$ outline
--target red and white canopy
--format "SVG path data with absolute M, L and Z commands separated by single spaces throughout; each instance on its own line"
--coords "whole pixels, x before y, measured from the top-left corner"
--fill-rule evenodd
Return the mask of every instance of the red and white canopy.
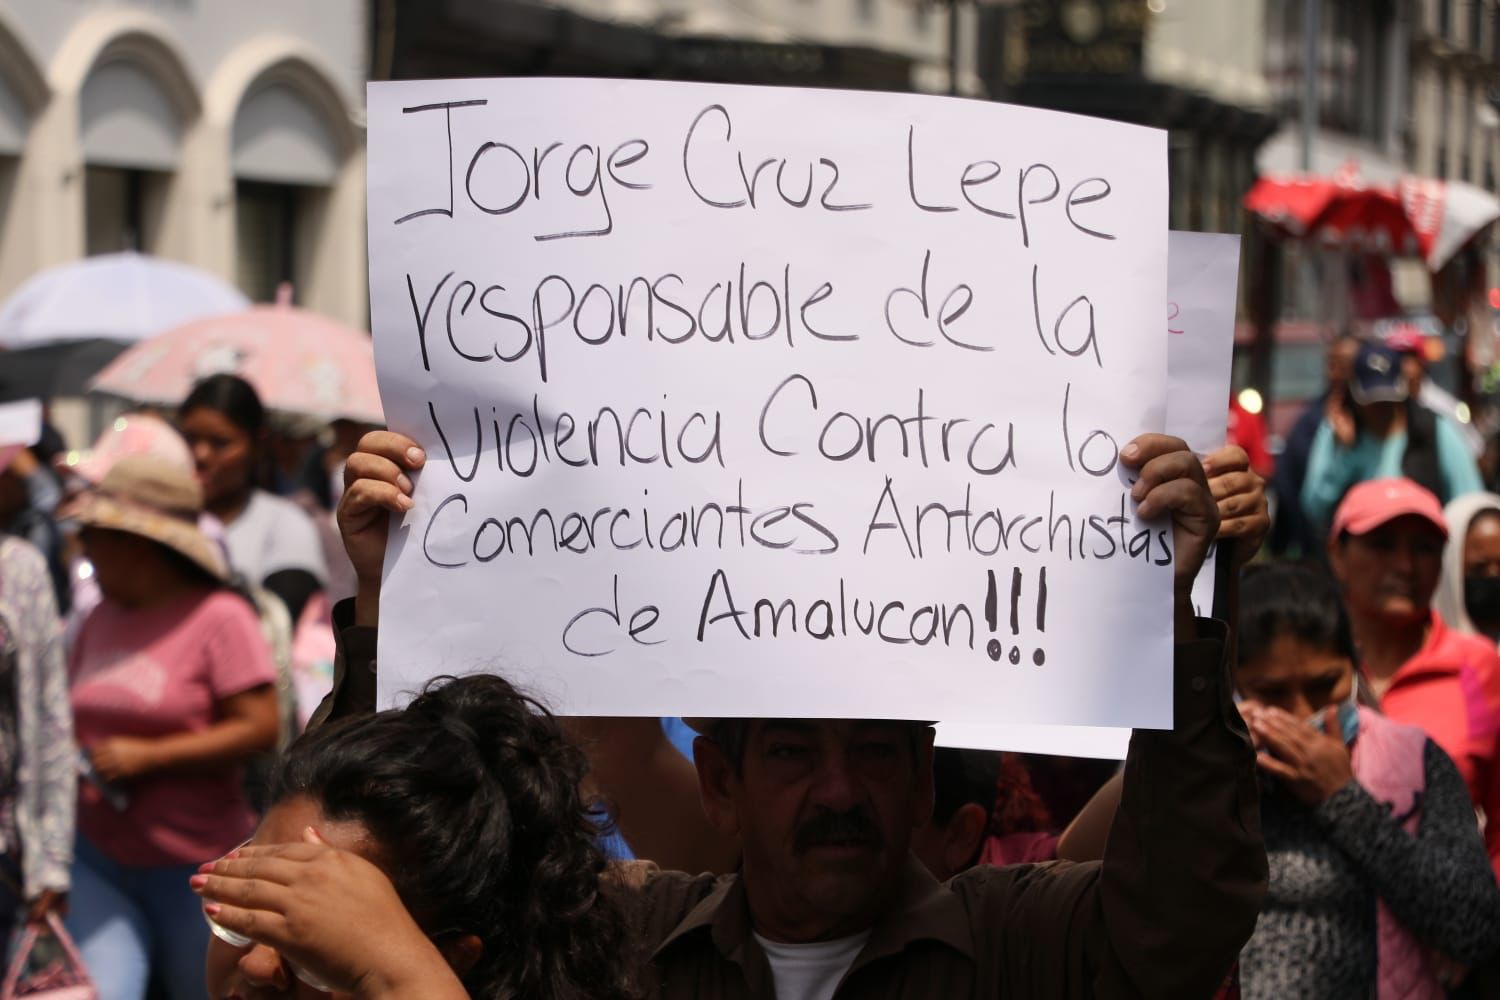
M 1310 176 L 1285 177 L 1271 176 L 1260 178 L 1245 198 L 1245 208 L 1294 236 L 1315 239 L 1326 244 L 1365 251 L 1422 257 L 1430 271 L 1440 270 L 1462 246 L 1500 216 L 1500 200 L 1478 187 L 1462 182 L 1403 176 L 1392 185 L 1366 184 L 1352 163 L 1330 177 Z

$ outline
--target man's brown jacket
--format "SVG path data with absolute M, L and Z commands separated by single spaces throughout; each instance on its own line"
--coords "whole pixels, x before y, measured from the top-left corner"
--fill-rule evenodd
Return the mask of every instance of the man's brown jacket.
M 1222 625 L 1200 620 L 1200 640 L 1176 647 L 1173 731 L 1137 731 L 1131 741 L 1121 800 L 1102 863 L 977 867 L 939 885 L 915 859 L 910 859 L 897 900 L 872 928 L 871 937 L 838 988 L 836 1000 L 902 1000 L 1142 998 L 1146 1000 L 1209 1000 L 1253 930 L 1268 876 L 1259 819 L 1253 750 L 1231 698 Z M 629 890 L 634 922 L 650 960 L 646 976 L 659 1000 L 775 1000 L 771 969 L 755 938 L 740 877 L 652 872 Z M 375 636 L 372 629 L 347 627 L 351 610 L 347 601 L 334 614 L 340 644 L 333 691 L 312 722 L 374 708 Z

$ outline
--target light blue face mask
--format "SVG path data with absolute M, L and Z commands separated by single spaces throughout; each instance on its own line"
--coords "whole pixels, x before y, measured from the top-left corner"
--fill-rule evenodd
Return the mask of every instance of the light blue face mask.
M 1357 693 L 1358 683 L 1357 678 L 1351 681 L 1351 690 L 1349 696 L 1338 705 L 1338 721 L 1343 741 L 1346 746 L 1351 745 L 1358 732 L 1359 723 Z M 1325 711 L 1318 711 L 1307 720 L 1307 724 L 1316 731 L 1323 732 Z

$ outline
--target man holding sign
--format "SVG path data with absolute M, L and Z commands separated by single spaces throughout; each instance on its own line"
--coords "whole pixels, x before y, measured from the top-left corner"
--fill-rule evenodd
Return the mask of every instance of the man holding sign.
M 911 834 L 931 814 L 931 729 L 924 723 L 871 720 L 694 720 L 706 734 L 695 747 L 704 809 L 721 834 L 739 837 L 744 861 L 737 876 L 656 873 L 629 881 L 654 995 L 664 998 L 751 996 L 787 1000 L 825 1000 L 830 997 L 1192 997 L 1212 994 L 1253 927 L 1265 881 L 1251 751 L 1227 690 L 1222 632 L 1193 616 L 1190 589 L 1220 520 L 1198 459 L 1176 439 L 1146 434 L 1121 451 L 1138 475 L 1134 493 L 1146 518 L 1170 517 L 1178 559 L 1174 579 L 1177 645 L 1173 731 L 1136 733 L 1127 762 L 1124 798 L 1103 864 L 980 868 L 939 885 L 909 853 Z M 376 432 L 349 461 L 339 523 L 361 584 L 344 644 L 335 714 L 368 709 L 374 701 L 373 649 L 389 515 L 411 509 L 411 477 L 426 461 L 416 443 L 392 432 Z M 464 992 L 435 949 L 430 967 L 381 970 L 380 981 L 417 984 L 403 997 L 462 997 Z
M 491 669 L 498 654 L 509 677 L 570 716 L 698 716 L 697 778 L 709 823 L 742 845 L 740 874 L 719 878 L 657 872 L 628 886 L 652 990 L 659 997 L 1198 997 L 1216 987 L 1251 928 L 1264 878 L 1251 752 L 1228 696 L 1221 633 L 1194 620 L 1189 594 L 1219 520 L 1200 462 L 1179 439 L 1139 431 L 1166 426 L 1166 134 L 1156 131 L 1003 105 L 898 95 L 615 81 L 517 79 L 372 84 L 369 97 L 371 323 L 390 431 L 369 436 L 348 464 L 339 520 L 361 583 L 332 711 L 399 705 L 435 674 Z M 932 814 L 931 725 L 911 720 L 1135 726 L 1124 807 L 1104 866 L 983 870 L 938 886 L 909 854 L 912 831 Z M 390 972 L 420 997 L 462 995 L 440 963 Z

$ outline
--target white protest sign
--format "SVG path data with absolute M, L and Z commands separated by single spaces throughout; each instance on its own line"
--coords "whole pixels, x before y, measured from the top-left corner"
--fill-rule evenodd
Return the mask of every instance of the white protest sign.
M 1174 232 L 1169 236 L 1168 373 L 1168 427 L 1198 454 L 1209 454 L 1224 445 L 1231 384 L 1233 345 L 1238 289 L 1240 237 L 1236 235 Z M 1199 615 L 1208 615 L 1213 607 L 1217 549 L 1211 552 L 1194 585 L 1192 600 Z
M 43 410 L 41 401 L 37 399 L 23 400 L 0 404 L 0 447 L 20 445 L 26 448 L 36 443 L 41 439 Z
M 1205 455 L 1224 445 L 1230 392 L 1241 241 L 1238 235 L 1174 231 L 1169 234 L 1168 367 L 1167 425 L 1169 432 L 1184 439 L 1194 451 Z
M 568 714 L 890 717 L 1150 726 L 1170 724 L 1170 524 L 1136 519 L 1117 449 L 1165 420 L 1166 176 L 1163 132 L 995 103 L 903 95 L 599 80 L 516 79 L 372 83 L 368 96 L 370 288 L 377 361 L 388 422 L 427 449 L 411 513 L 392 532 L 382 594 L 380 704 L 398 704 L 435 674 L 497 669 Z
M 1184 439 L 1197 453 L 1206 454 L 1218 449 L 1224 441 L 1231 372 L 1240 247 L 1240 236 L 1173 231 L 1169 235 L 1167 334 L 1168 432 Z M 938 745 L 1105 759 L 1124 759 L 1128 751 L 1130 727 L 954 724 L 938 725 Z M 1195 582 L 1193 601 L 1200 614 L 1208 614 L 1213 606 L 1215 564 L 1212 554 Z

